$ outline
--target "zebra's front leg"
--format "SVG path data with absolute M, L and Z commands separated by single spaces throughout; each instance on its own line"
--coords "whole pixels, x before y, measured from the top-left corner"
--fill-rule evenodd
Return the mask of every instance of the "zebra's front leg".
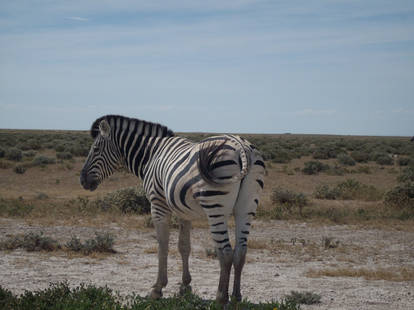
M 189 270 L 189 257 L 191 249 L 190 233 L 191 227 L 191 222 L 189 221 L 180 219 L 179 237 L 178 244 L 178 249 L 181 255 L 182 259 L 182 265 L 183 269 L 182 278 L 182 283 L 180 287 L 180 295 L 192 290 L 191 289 L 190 283 L 191 281 L 191 276 Z
M 162 221 L 158 220 L 158 221 L 154 220 L 154 226 L 155 226 L 158 244 L 158 274 L 156 283 L 153 285 L 151 293 L 151 298 L 158 299 L 162 297 L 162 289 L 168 284 L 167 269 L 168 250 L 169 242 L 169 219 L 163 219 Z

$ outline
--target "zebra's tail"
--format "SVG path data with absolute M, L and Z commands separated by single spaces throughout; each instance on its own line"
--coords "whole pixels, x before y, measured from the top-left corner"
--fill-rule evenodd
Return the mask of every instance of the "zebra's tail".
M 228 135 L 225 138 L 222 143 L 217 143 L 217 140 L 214 140 L 200 144 L 198 165 L 201 176 L 207 182 L 211 184 L 224 184 L 233 183 L 242 180 L 248 173 L 250 165 L 250 150 L 239 137 Z M 232 149 L 238 151 L 239 155 L 240 169 L 239 173 L 230 177 L 218 177 L 213 174 L 214 166 L 214 162 L 219 152 L 226 149 Z

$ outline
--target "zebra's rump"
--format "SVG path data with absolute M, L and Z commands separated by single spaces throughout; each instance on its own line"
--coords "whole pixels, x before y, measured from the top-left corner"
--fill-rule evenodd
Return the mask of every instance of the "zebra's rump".
M 218 210 L 225 205 L 233 205 L 237 197 L 238 189 L 240 182 L 249 170 L 249 166 L 251 161 L 252 149 L 250 145 L 241 140 L 237 141 L 235 136 L 226 136 L 228 135 L 208 138 L 197 144 L 195 144 L 189 149 L 181 154 L 174 163 L 170 163 L 165 184 L 166 201 L 168 205 L 179 217 L 188 218 L 198 218 L 205 213 L 206 209 L 213 209 Z M 226 213 L 231 213 L 232 208 L 226 208 Z

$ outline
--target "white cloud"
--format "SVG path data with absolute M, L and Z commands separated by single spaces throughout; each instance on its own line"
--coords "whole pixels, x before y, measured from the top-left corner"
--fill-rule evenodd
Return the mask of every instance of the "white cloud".
M 66 17 L 66 19 L 77 21 L 85 22 L 90 20 L 87 18 L 80 17 L 76 16 L 72 16 L 70 17 Z

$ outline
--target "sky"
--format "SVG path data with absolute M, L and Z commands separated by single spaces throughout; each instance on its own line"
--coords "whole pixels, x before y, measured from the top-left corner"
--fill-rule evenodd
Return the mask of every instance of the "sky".
M 273 1 L 251 0 L 170 0 L 133 1 L 85 0 L 0 0 L 0 128 L 25 129 L 63 129 L 88 130 L 95 119 L 106 114 L 118 114 L 163 124 L 178 132 L 287 133 L 362 135 L 389 135 L 410 136 L 414 135 L 414 0 L 305 0 Z

